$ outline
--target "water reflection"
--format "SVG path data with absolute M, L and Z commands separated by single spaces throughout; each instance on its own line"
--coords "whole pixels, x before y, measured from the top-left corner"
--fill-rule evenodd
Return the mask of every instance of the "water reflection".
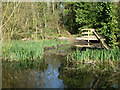
M 54 58 L 54 56 L 49 54 L 49 55 L 46 56 L 47 58 L 46 57 L 47 61 L 46 63 L 49 64 L 47 69 L 45 71 L 43 75 L 42 81 L 41 84 L 41 88 L 61 88 L 65 87 L 63 83 L 63 80 L 62 80 L 57 77 L 59 76 L 58 67 L 60 67 L 60 63 L 58 59 L 56 58 Z
M 118 88 L 119 87 L 118 80 L 120 80 L 119 73 L 120 75 L 119 71 L 115 73 L 114 70 L 113 71 L 111 67 L 108 68 L 109 65 L 104 64 L 100 65 L 96 65 L 96 67 L 92 68 L 92 65 L 83 65 L 81 64 L 75 68 L 75 66 L 70 63 L 67 63 L 65 57 L 57 54 L 58 55 L 54 54 L 46 53 L 42 59 L 42 62 L 37 63 L 34 65 L 33 63 L 32 66 L 33 68 L 24 68 L 24 69 L 19 66 L 19 63 L 13 63 L 13 65 L 18 65 L 17 66 L 17 67 L 21 68 L 21 70 L 17 69 L 9 69 L 11 64 L 12 63 L 7 63 L 5 68 L 4 64 L 3 67 L 3 76 L 2 74 L 3 82 L 3 88 L 107 88 L 109 87 L 114 88 Z M 31 65 L 27 65 L 29 66 L 31 67 Z M 24 64 L 26 65 L 28 64 Z M 22 66 L 23 68 L 23 65 Z
M 19 63 L 21 65 L 21 62 L 14 63 L 13 61 L 13 63 L 9 62 L 3 62 L 4 66 L 3 64 L 3 88 L 20 88 L 18 87 L 23 88 L 63 88 L 66 86 L 63 84 L 63 80 L 62 80 L 58 78 L 59 74 L 58 69 L 60 66 L 61 60 L 65 60 L 64 59 L 60 57 L 62 56 L 55 56 L 51 54 L 47 54 L 43 57 L 45 58 L 42 58 L 42 62 L 40 62 L 40 64 L 35 63 L 39 66 L 37 66 L 33 64 L 32 63 L 29 65 L 24 62 L 22 63 L 26 65 L 26 66 L 23 65 L 22 66 L 22 67 L 20 67 L 20 65 L 18 69 L 18 67 Z M 31 66 L 31 64 L 33 65 L 32 66 L 36 66 L 32 68 L 31 67 Z M 13 65 L 10 69 L 9 65 L 10 66 Z M 14 68 L 14 69 L 12 68 L 13 66 Z M 22 68 L 23 67 L 26 67 L 25 68 Z M 28 67 L 28 68 L 26 68 L 27 66 Z M 28 66 L 30 66 L 30 67 L 29 67 Z
M 59 70 L 59 72 L 61 76 L 58 78 L 63 79 L 63 81 L 64 85 L 65 85 L 70 88 L 118 88 L 119 86 L 118 80 L 120 79 L 120 73 L 119 71 L 115 73 L 113 69 L 109 67 L 111 66 L 104 64 L 101 65 L 99 64 L 95 66 L 97 67 L 93 69 L 89 64 L 89 68 L 87 65 L 81 65 L 82 68 L 67 67 L 67 65 L 63 67 L 63 65 Z M 108 69 L 105 68 L 108 67 Z

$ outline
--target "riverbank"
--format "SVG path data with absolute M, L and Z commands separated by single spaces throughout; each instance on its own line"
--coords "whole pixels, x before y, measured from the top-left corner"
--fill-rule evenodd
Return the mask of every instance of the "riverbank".
M 12 41 L 11 43 L 3 42 L 2 45 L 2 60 L 11 60 L 9 61 L 14 60 L 23 60 L 27 59 L 31 60 L 32 59 L 36 60 L 37 59 L 41 59 L 42 57 L 43 52 L 44 54 L 44 50 L 53 49 L 59 48 L 60 47 L 68 43 L 70 43 L 70 41 L 64 40 L 66 41 L 54 40 L 40 40 L 36 41 L 24 41 L 26 42 L 22 41 Z
M 10 43 L 5 43 L 1 44 L 5 46 L 2 47 L 2 69 L 3 77 L 2 75 L 3 88 L 19 88 L 17 87 L 23 88 L 27 87 L 28 88 L 36 88 L 34 87 L 41 88 L 88 88 L 92 89 L 97 88 L 109 88 L 107 87 L 114 88 L 118 88 L 120 83 L 116 82 L 120 79 L 119 74 L 120 74 L 119 67 L 120 62 L 119 61 L 120 49 L 116 48 L 109 50 L 108 51 L 102 48 L 75 48 L 74 49 L 73 44 L 87 44 L 87 42 L 86 41 L 76 42 L 71 44 L 71 41 L 67 40 L 39 40 L 37 41 L 14 41 Z

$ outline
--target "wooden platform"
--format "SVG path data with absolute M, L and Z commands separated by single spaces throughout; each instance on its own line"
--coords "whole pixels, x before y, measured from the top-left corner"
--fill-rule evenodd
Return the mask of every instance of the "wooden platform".
M 109 48 L 105 42 L 103 41 L 106 39 L 104 39 L 98 34 L 97 33 L 94 29 L 83 29 L 81 30 L 82 32 L 81 31 L 82 36 L 81 37 L 77 37 L 76 40 L 87 40 L 88 41 L 88 45 L 76 45 L 76 47 L 94 47 L 94 45 L 90 45 L 90 42 L 89 44 L 90 40 L 99 40 L 102 45 L 105 49 L 109 50 Z
M 76 40 L 99 40 L 94 36 L 90 37 L 92 36 L 85 36 L 83 37 L 77 37 Z
M 94 47 L 94 45 L 73 45 L 76 47 Z
M 82 33 L 82 37 L 77 37 L 76 40 L 88 40 L 89 43 L 89 40 L 98 40 L 98 38 L 94 35 L 93 31 L 95 30 L 93 29 L 84 29 L 80 30 L 82 31 L 81 35 Z

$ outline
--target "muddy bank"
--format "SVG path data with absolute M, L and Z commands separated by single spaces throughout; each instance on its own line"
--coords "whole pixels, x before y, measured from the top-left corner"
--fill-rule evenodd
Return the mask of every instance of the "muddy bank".
M 53 46 L 49 47 L 44 47 L 44 51 L 49 50 L 55 49 L 59 49 L 59 48 L 67 46 L 71 46 L 71 44 L 67 44 L 63 45 L 64 44 L 61 45 L 57 44 L 57 47 Z
M 84 40 L 76 41 L 76 40 L 71 43 L 72 44 L 68 44 L 62 45 L 64 44 L 61 45 L 57 44 L 57 47 L 53 46 L 49 47 L 44 47 L 44 51 L 49 50 L 56 49 L 60 49 L 58 48 L 69 46 L 69 47 L 72 46 L 70 47 L 75 48 L 75 45 L 88 45 L 88 42 Z M 90 42 L 91 45 L 93 45 L 95 46 L 91 48 L 95 49 L 98 48 L 98 49 L 102 48 L 102 47 L 101 43 L 96 42 L 98 43 Z M 83 48 L 85 48 L 84 46 Z

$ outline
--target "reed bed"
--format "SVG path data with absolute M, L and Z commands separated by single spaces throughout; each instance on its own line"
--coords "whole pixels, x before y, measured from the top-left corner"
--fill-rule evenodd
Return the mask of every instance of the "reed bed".
M 76 51 L 70 55 L 73 61 L 74 60 L 81 61 L 86 60 L 90 61 L 88 60 L 94 60 L 103 61 L 101 60 L 108 61 L 119 61 L 120 59 L 120 49 L 119 48 L 109 49 L 111 50 L 99 49 L 89 49 L 87 48 L 83 50 L 81 49 L 82 50 L 76 49 Z
M 19 41 L 13 41 L 10 43 L 2 43 L 2 59 L 5 60 L 13 61 L 14 60 L 23 60 L 27 59 L 32 60 L 41 59 L 44 51 L 44 47 L 50 47 L 52 46 L 57 47 L 57 45 L 65 44 L 69 42 L 67 41 L 51 40 L 40 40 L 38 41 L 25 41 L 27 42 Z

